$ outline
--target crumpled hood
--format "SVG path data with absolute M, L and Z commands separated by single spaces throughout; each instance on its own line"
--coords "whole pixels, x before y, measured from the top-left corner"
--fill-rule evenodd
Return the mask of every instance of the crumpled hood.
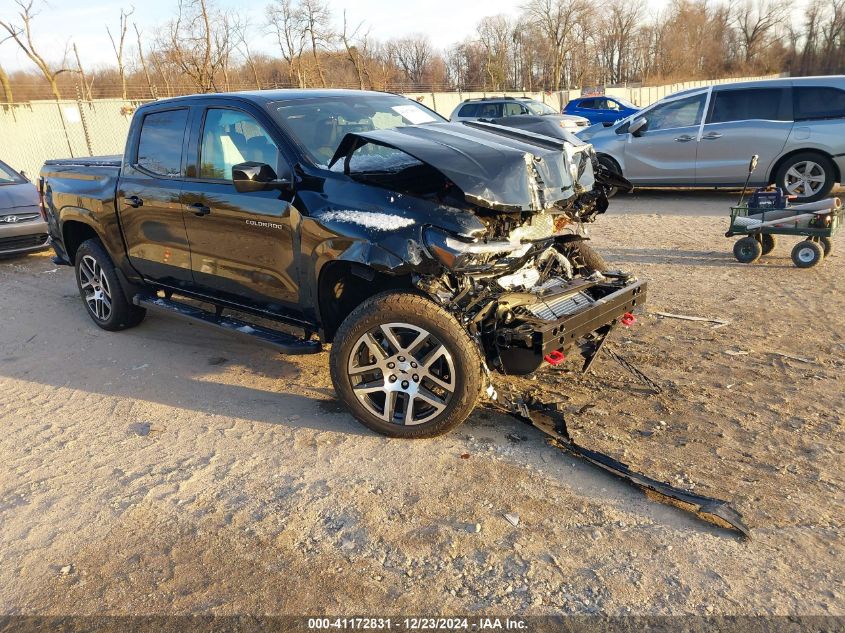
M 577 146 L 564 140 L 481 122 L 439 123 L 346 134 L 331 161 L 330 166 L 347 156 L 357 148 L 369 142 L 400 150 L 435 169 L 461 189 L 466 199 L 476 205 L 500 211 L 541 211 L 577 194 L 576 178 L 585 189 L 593 186 L 592 169 L 589 159 L 590 145 Z
M 19 184 L 0 185 L 0 215 L 17 208 L 24 207 L 38 206 L 38 194 L 35 186 L 30 183 L 23 183 Z

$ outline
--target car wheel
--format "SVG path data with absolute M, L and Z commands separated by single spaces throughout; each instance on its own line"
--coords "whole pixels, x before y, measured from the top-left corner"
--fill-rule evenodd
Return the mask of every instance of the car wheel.
M 393 291 L 374 296 L 357 307 L 344 321 L 335 336 L 330 358 L 331 377 L 337 394 L 355 417 L 370 429 L 390 437 L 413 438 L 430 437 L 444 433 L 463 422 L 474 408 L 481 388 L 481 360 L 475 344 L 453 316 L 429 299 L 412 293 Z
M 775 235 L 771 234 L 760 234 L 760 242 L 762 249 L 761 255 L 766 255 L 772 252 L 777 245 L 777 239 Z
M 607 170 L 613 173 L 622 176 L 621 171 L 614 160 L 606 156 L 600 156 L 598 159 L 598 163 Z M 618 187 L 611 187 L 607 193 L 607 197 L 611 198 L 617 194 L 619 190 Z
M 733 249 L 734 256 L 740 263 L 753 263 L 757 261 L 762 254 L 763 247 L 753 236 L 746 236 L 736 242 Z
M 823 260 L 824 256 L 824 251 L 822 246 L 818 243 L 808 240 L 797 243 L 792 251 L 791 256 L 794 264 L 800 268 L 809 268 L 815 266 Z
M 92 320 L 104 330 L 117 331 L 136 326 L 143 320 L 147 310 L 137 307 L 129 302 L 123 287 L 116 273 L 114 264 L 99 240 L 91 239 L 84 242 L 78 247 L 75 258 L 76 279 L 80 295 Z
M 835 183 L 835 169 L 833 164 L 826 156 L 812 152 L 804 152 L 792 156 L 779 167 L 776 177 L 776 184 L 789 194 L 797 196 L 799 202 L 812 202 L 822 199 L 832 191 Z
M 574 255 L 578 257 L 585 270 L 583 272 L 588 275 L 596 271 L 603 272 L 609 269 L 608 265 L 601 255 L 588 244 L 584 240 L 571 242 L 568 246 L 572 249 Z

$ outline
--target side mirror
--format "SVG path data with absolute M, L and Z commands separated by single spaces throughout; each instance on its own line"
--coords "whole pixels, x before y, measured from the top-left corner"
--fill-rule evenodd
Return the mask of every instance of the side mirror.
M 641 136 L 645 132 L 647 128 L 648 122 L 646 118 L 641 117 L 633 121 L 628 128 L 628 132 L 637 137 Z
M 748 172 L 750 174 L 752 174 L 755 170 L 757 166 L 759 157 L 757 154 L 753 155 L 749 163 Z
M 29 177 L 25 171 L 21 170 L 19 173 L 26 181 L 31 182 L 30 178 Z
M 290 178 L 284 179 L 279 179 L 274 169 L 269 164 L 253 161 L 243 162 L 232 167 L 232 179 L 236 190 L 241 193 L 255 192 L 265 190 L 272 186 L 289 186 L 291 182 Z

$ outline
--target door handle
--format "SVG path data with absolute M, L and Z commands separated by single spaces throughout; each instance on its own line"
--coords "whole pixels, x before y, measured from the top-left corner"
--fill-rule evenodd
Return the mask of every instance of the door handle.
M 703 139 L 712 140 L 720 138 L 724 135 L 723 134 L 716 132 L 710 132 L 702 137 Z
M 196 203 L 192 203 L 189 207 L 194 214 L 201 217 L 207 215 L 212 211 L 208 206 L 198 202 Z
M 138 208 L 143 206 L 143 200 L 136 195 L 132 195 L 134 196 L 127 197 L 123 200 L 126 205 L 133 208 Z
M 674 139 L 675 141 L 680 142 L 688 142 L 694 140 L 695 138 L 694 136 L 686 135 L 682 135 Z

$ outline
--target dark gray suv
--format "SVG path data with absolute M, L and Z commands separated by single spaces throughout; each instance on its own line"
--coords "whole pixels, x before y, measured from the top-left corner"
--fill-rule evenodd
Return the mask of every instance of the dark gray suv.
M 599 124 L 581 132 L 578 137 L 593 144 L 601 163 L 639 186 L 718 187 L 743 186 L 750 155 L 759 154 L 759 165 L 751 184 L 757 186 L 774 183 L 804 201 L 814 201 L 827 196 L 845 173 L 845 75 L 767 80 L 717 85 L 676 93 L 609 127 Z

